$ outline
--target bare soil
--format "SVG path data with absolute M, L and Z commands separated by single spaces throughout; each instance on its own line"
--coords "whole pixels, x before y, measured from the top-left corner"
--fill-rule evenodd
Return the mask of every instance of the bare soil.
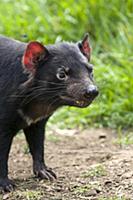
M 90 200 L 133 200 L 133 145 L 121 146 L 117 143 L 118 139 L 115 132 L 111 130 L 99 129 L 91 129 L 80 132 L 70 130 L 66 131 L 56 130 L 56 133 L 49 129 L 46 139 L 45 150 L 45 154 L 47 165 L 53 168 L 59 178 L 51 183 L 47 181 L 39 181 L 32 173 L 32 162 L 30 154 L 28 153 L 26 143 L 23 134 L 18 135 L 15 139 L 13 144 L 9 162 L 10 176 L 16 183 L 17 187 L 14 192 L 0 195 L 0 199 L 5 200 L 79 200 L 83 199 Z M 67 131 L 68 136 L 65 135 Z

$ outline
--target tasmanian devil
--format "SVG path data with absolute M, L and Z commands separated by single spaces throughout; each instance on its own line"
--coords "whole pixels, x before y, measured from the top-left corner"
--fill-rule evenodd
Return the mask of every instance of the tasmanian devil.
M 56 176 L 52 170 L 46 166 L 44 159 L 44 131 L 46 123 L 49 118 L 56 109 L 64 105 L 74 106 L 82 108 L 88 106 L 98 94 L 98 90 L 93 81 L 93 68 L 91 63 L 90 65 L 90 58 L 91 50 L 87 33 L 81 42 L 73 43 L 63 42 L 58 44 L 45 46 L 35 40 L 27 44 L 1 36 L 0 37 L 0 188 L 5 191 L 9 191 L 14 188 L 14 184 L 8 177 L 8 157 L 13 138 L 19 130 L 23 129 L 33 160 L 33 171 L 35 175 L 41 179 L 53 180 Z

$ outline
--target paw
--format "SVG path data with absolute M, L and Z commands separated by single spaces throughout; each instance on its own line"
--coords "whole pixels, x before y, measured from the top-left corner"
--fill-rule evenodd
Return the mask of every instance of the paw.
M 52 169 L 47 167 L 43 164 L 36 164 L 38 165 L 34 167 L 34 173 L 38 178 L 42 180 L 43 179 L 51 181 L 53 181 L 57 178 L 56 175 L 52 170 Z
M 0 192 L 11 192 L 13 189 L 14 191 L 15 185 L 16 184 L 12 183 L 14 182 L 7 178 L 0 178 Z

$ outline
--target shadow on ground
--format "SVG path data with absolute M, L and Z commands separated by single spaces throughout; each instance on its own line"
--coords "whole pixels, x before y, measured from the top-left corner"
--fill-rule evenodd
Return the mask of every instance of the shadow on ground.
M 99 129 L 90 129 L 82 132 L 74 131 L 66 137 L 66 131 L 61 131 L 57 130 L 53 135 L 53 131 L 49 131 L 45 147 L 46 151 L 46 160 L 48 165 L 54 169 L 58 177 L 56 181 L 51 183 L 44 181 L 40 181 L 32 175 L 32 163 L 23 134 L 19 135 L 15 138 L 10 156 L 10 160 L 9 164 L 10 168 L 10 176 L 15 180 L 17 187 L 15 191 L 9 194 L 1 195 L 0 199 L 7 200 L 71 200 L 79 200 L 83 199 L 90 200 L 128 200 L 133 199 L 133 154 L 132 145 L 124 146 L 120 146 L 117 142 L 116 134 L 112 130 Z

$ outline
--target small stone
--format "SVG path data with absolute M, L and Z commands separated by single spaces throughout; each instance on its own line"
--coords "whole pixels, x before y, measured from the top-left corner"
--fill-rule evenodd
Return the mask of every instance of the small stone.
M 109 160 L 112 156 L 109 152 L 106 156 L 106 159 Z
M 9 199 L 9 194 L 4 194 L 3 196 L 3 200 L 5 200 Z
M 97 194 L 101 192 L 102 191 L 101 188 L 95 188 L 95 189 L 97 193 Z
M 99 138 L 100 139 L 106 139 L 107 138 L 107 134 L 105 133 L 100 133 Z
M 122 178 L 123 178 L 127 179 L 132 177 L 133 176 L 133 172 L 126 172 L 128 173 L 124 173 L 122 176 Z
M 104 185 L 108 186 L 112 185 L 112 181 L 110 180 L 106 180 L 104 183 Z
M 96 196 L 97 195 L 97 191 L 95 189 L 91 189 L 90 191 L 85 194 L 85 196 Z

